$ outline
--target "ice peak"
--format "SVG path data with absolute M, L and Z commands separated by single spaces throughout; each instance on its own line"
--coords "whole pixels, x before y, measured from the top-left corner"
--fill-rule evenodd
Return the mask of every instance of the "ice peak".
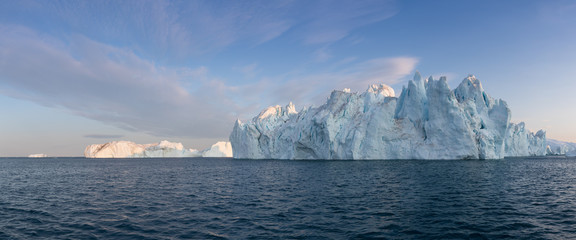
M 161 149 L 172 149 L 183 150 L 184 148 L 182 143 L 171 142 L 166 140 L 163 140 L 155 146 L 156 148 Z
M 463 80 L 463 83 L 466 82 L 470 85 L 471 85 L 475 88 L 479 89 L 483 89 L 480 80 L 475 77 L 474 75 L 470 74 Z
M 464 79 L 454 91 L 454 93 L 458 101 L 458 102 L 462 102 L 471 101 L 475 103 L 478 112 L 486 111 L 490 108 L 495 104 L 501 104 L 492 98 L 485 92 L 479 79 L 477 79 L 474 75 L 470 74 Z
M 480 81 L 474 75 L 470 74 L 469 76 L 464 79 L 463 80 L 457 88 L 456 91 L 461 97 L 467 97 L 473 95 L 481 94 L 484 90 Z
M 416 71 L 414 75 L 413 80 L 417 82 L 422 80 L 421 73 L 420 75 L 419 71 Z
M 445 76 L 441 76 L 439 80 L 439 81 L 443 82 L 447 82 L 447 77 Z
M 279 115 L 281 112 L 281 106 L 279 105 L 275 105 L 277 106 L 270 106 L 262 111 L 258 116 L 259 119 L 262 119 L 267 118 L 273 116 Z
M 283 108 L 279 105 L 273 106 L 271 106 L 262 111 L 257 117 L 259 119 L 264 119 L 268 118 L 273 117 L 275 118 L 298 113 L 296 110 L 295 105 L 291 102 Z
M 296 110 L 295 105 L 291 102 L 289 102 L 289 103 L 285 108 L 286 113 L 289 114 L 297 114 L 298 112 Z
M 373 84 L 368 86 L 367 92 L 372 92 L 370 93 L 378 94 L 382 95 L 386 97 L 394 97 L 395 95 L 394 89 L 389 86 L 384 84 Z

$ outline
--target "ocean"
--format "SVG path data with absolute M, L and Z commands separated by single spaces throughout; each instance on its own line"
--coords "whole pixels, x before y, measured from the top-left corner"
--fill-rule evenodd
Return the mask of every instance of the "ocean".
M 220 158 L 147 159 L 21 158 L 0 158 L 0 239 L 507 239 L 576 239 L 576 159 L 555 157 L 551 158 L 516 158 L 501 160 L 438 161 L 434 160 L 336 161 L 240 160 Z

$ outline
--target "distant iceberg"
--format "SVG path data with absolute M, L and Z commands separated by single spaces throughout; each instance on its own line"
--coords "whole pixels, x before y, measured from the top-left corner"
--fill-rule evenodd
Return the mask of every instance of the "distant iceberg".
M 214 144 L 209 148 L 202 151 L 202 157 L 231 157 L 233 156 L 232 147 L 230 142 L 225 142 L 221 141 Z
M 29 157 L 27 158 L 44 158 L 49 157 L 45 154 L 31 154 L 27 156 Z
M 363 93 L 352 93 L 349 89 L 333 91 L 326 103 L 318 107 L 310 107 L 298 112 L 292 102 L 285 107 L 277 106 L 267 108 L 251 120 L 245 123 L 237 121 L 230 136 L 230 140 L 235 158 L 270 159 L 500 159 L 505 157 L 528 156 L 542 156 L 546 154 L 546 133 L 541 130 L 535 133 L 526 129 L 524 123 L 510 123 L 511 113 L 505 101 L 491 98 L 484 90 L 479 80 L 471 74 L 454 90 L 449 89 L 445 76 L 436 81 L 431 77 L 423 80 L 418 72 L 413 79 L 408 82 L 408 86 L 403 88 L 400 96 L 396 97 L 393 89 L 386 85 L 372 85 Z
M 177 143 L 166 141 L 162 141 L 158 143 L 148 144 L 138 144 L 128 141 L 115 141 L 103 144 L 95 144 L 87 146 L 84 153 L 86 158 L 167 158 L 190 157 L 232 157 L 232 149 L 229 142 L 218 142 L 202 152 L 195 149 L 185 149 L 181 143 Z
M 547 155 L 565 155 L 567 156 L 576 154 L 576 143 L 571 142 L 559 141 L 560 140 L 547 139 L 547 147 L 546 152 L 547 150 Z

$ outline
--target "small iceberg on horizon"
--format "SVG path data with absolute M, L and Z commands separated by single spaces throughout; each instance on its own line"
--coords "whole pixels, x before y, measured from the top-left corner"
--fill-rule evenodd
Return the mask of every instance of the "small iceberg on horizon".
M 45 154 L 31 154 L 27 156 L 29 157 L 27 158 L 45 158 L 49 156 Z

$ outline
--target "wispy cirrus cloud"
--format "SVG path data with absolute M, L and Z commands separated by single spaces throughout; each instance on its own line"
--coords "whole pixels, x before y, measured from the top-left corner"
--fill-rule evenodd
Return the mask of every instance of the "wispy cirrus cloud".
M 397 8 L 393 0 L 343 1 L 324 0 L 312 1 L 299 0 L 293 1 L 189 1 L 149 0 L 135 1 L 36 1 L 28 1 L 0 3 L 0 15 L 34 15 L 35 20 L 26 26 L 33 29 L 44 28 L 57 35 L 66 35 L 72 32 L 100 42 L 128 47 L 141 54 L 165 61 L 172 61 L 182 59 L 192 55 L 200 55 L 211 52 L 216 52 L 236 43 L 241 43 L 248 46 L 261 44 L 285 35 L 306 44 L 322 44 L 341 40 L 360 27 L 387 19 L 396 14 Z
M 243 108 L 243 112 L 250 113 L 239 116 L 245 118 L 251 116 L 250 114 L 270 105 L 285 104 L 292 102 L 299 105 L 309 106 L 322 104 L 331 91 L 335 89 L 340 89 L 349 88 L 354 91 L 363 91 L 371 84 L 381 83 L 391 85 L 398 84 L 415 71 L 416 66 L 420 60 L 416 57 L 392 57 L 388 58 L 378 58 L 358 62 L 355 58 L 347 58 L 333 66 L 337 69 L 331 69 L 314 74 L 304 73 L 291 73 L 281 76 L 261 78 L 261 81 L 245 85 L 235 90 L 235 93 L 243 97 L 243 102 L 247 103 Z
M 229 125 L 233 118 L 229 113 L 235 105 L 227 101 L 214 86 L 218 81 L 207 78 L 205 68 L 170 68 L 156 65 L 139 57 L 130 51 L 99 43 L 83 37 L 71 37 L 66 43 L 37 33 L 27 28 L 10 26 L 0 26 L 0 34 L 5 37 L 0 38 L 0 93 L 12 97 L 32 101 L 45 106 L 65 109 L 74 114 L 106 123 L 130 130 L 135 130 L 157 135 L 209 137 L 226 135 L 229 129 L 220 127 Z
M 389 58 L 382 58 L 372 59 L 360 62 L 343 67 L 338 70 L 318 74 L 299 76 L 293 76 L 274 92 L 270 98 L 279 101 L 297 101 L 306 104 L 314 103 L 319 105 L 330 92 L 335 89 L 340 89 L 349 88 L 354 91 L 364 91 L 370 84 L 381 83 L 390 85 L 397 84 L 407 76 L 413 73 L 417 64 L 420 59 L 413 57 L 393 57 Z
M 382 0 L 378 1 L 341 1 L 321 0 L 319 1 L 307 1 L 307 5 L 304 12 L 310 16 L 309 20 L 306 25 L 302 27 L 303 34 L 302 35 L 304 42 L 308 44 L 317 44 L 333 42 L 344 38 L 357 28 L 387 19 L 395 15 L 398 12 L 395 1 Z
M 204 138 L 227 137 L 236 118 L 248 118 L 265 106 L 285 103 L 292 101 L 304 105 L 317 104 L 333 89 L 351 88 L 355 90 L 362 90 L 372 83 L 394 84 L 413 71 L 419 59 L 411 57 L 379 58 L 354 63 L 354 58 L 347 59 L 344 66 L 338 66 L 338 70 L 311 74 L 293 74 L 277 77 L 265 77 L 257 82 L 230 85 L 226 81 L 211 77 L 207 67 L 169 67 L 156 64 L 137 55 L 132 51 L 100 43 L 82 36 L 74 36 L 62 41 L 24 27 L 0 25 L 0 59 L 0 94 L 37 103 L 52 108 L 64 109 L 72 114 L 95 120 L 125 129 L 160 136 Z M 243 67 L 248 75 L 253 74 L 258 66 L 254 64 Z M 105 135 L 86 135 L 90 137 L 117 137 Z

